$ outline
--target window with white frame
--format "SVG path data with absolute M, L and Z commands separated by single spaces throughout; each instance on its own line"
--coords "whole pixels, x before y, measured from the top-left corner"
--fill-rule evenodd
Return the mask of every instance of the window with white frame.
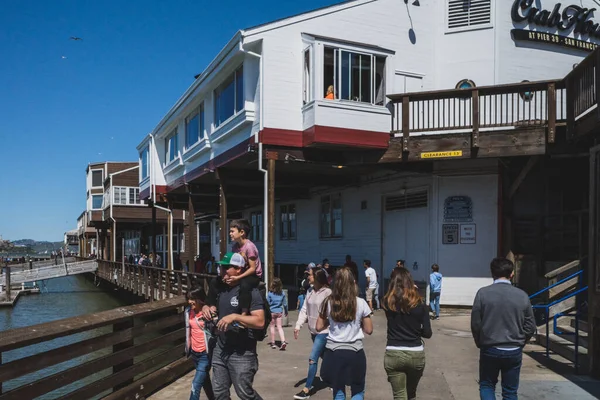
M 342 211 L 341 194 L 332 194 L 332 195 L 321 196 L 321 205 L 320 236 L 322 238 L 337 238 L 342 237 Z
M 118 205 L 126 205 L 127 203 L 127 196 L 128 192 L 127 188 L 123 187 L 113 187 L 113 204 Z
M 335 99 L 346 100 L 379 105 L 384 105 L 385 97 L 385 69 L 386 57 L 378 55 L 352 51 L 326 46 L 324 50 L 324 62 L 323 69 L 324 77 L 323 98 L 331 100 Z
M 103 185 L 103 170 L 99 169 L 101 170 L 92 170 L 92 187 L 102 187 Z
M 263 241 L 263 216 L 262 211 L 255 211 L 250 213 L 251 233 L 251 239 L 255 241 Z
M 146 179 L 149 175 L 149 165 L 148 161 L 149 155 L 149 149 L 147 146 L 141 153 L 140 155 L 141 159 L 141 180 Z
M 198 109 L 188 117 L 186 119 L 186 148 L 190 147 L 200 140 L 203 136 L 204 128 L 204 103 L 202 103 Z
M 296 210 L 294 204 L 280 206 L 280 240 L 294 240 L 297 238 L 296 229 Z
M 305 49 L 303 59 L 303 103 L 306 104 L 313 100 L 311 87 L 312 83 L 311 76 L 312 72 L 311 63 L 311 51 L 310 47 Z
M 103 195 L 92 195 L 92 209 L 97 210 L 102 209 L 103 203 Z
M 165 140 L 165 164 L 167 164 L 174 160 L 177 156 L 178 146 L 178 137 L 176 130 L 170 134 Z
M 449 30 L 463 30 L 471 28 L 469 27 L 478 28 L 483 27 L 491 24 L 491 12 L 492 8 L 491 4 L 491 0 L 447 0 L 447 21 Z
M 140 197 L 140 192 L 139 188 L 129 188 L 129 195 L 128 204 L 141 204 Z
M 214 98 L 215 102 L 214 107 L 214 121 L 215 127 L 217 127 L 244 108 L 243 70 L 243 66 L 241 66 L 224 80 L 214 92 Z

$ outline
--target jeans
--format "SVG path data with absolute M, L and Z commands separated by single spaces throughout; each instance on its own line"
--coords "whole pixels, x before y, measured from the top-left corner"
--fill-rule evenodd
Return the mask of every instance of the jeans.
M 346 400 L 345 392 L 341 390 L 334 394 L 333 400 Z M 352 395 L 351 400 L 363 400 L 364 398 L 364 391 Z
M 251 351 L 239 352 L 231 352 L 217 344 L 214 350 L 212 361 L 213 375 L 213 387 L 216 400 L 231 400 L 230 393 L 230 388 L 232 384 L 240 400 L 262 400 L 262 398 L 253 388 L 254 377 L 259 368 L 257 354 Z
M 388 376 L 388 380 L 392 386 L 393 400 L 409 400 L 416 399 L 416 393 L 418 384 L 423 374 L 425 363 L 425 351 L 420 351 L 386 350 L 384 358 L 384 367 Z
M 200 391 L 203 386 L 208 399 L 215 399 L 209 374 L 210 366 L 210 361 L 207 352 L 199 353 L 191 350 L 190 356 L 195 366 L 196 371 L 192 382 L 192 386 L 190 396 L 190 400 L 198 400 L 200 396 Z
M 440 297 L 441 293 L 439 292 L 431 292 L 430 295 L 430 303 L 431 311 L 434 312 L 436 317 L 439 317 L 440 311 Z
M 366 372 L 367 368 L 365 352 L 362 349 L 358 351 L 341 349 L 333 350 L 326 349 L 321 369 L 321 375 L 325 374 L 325 379 L 333 391 L 333 399 L 345 399 L 345 387 L 350 385 L 353 400 L 360 400 L 364 398 Z
M 522 361 L 522 349 L 506 351 L 497 349 L 492 347 L 492 348 L 481 349 L 480 353 L 479 376 L 480 396 L 481 400 L 495 400 L 495 388 L 498 381 L 498 376 L 501 372 L 502 400 L 518 400 L 517 394 L 519 383 L 519 378 Z
M 319 358 L 322 358 L 324 353 L 328 335 L 327 333 L 323 334 L 312 335 L 313 345 L 309 358 L 309 362 L 308 373 L 306 382 L 305 387 L 311 390 L 313 383 L 314 379 L 317 373 L 318 368 L 318 364 Z

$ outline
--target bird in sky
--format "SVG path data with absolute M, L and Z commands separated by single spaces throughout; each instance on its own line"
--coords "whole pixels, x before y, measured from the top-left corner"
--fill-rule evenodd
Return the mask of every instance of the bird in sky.
M 83 39 L 79 37 L 72 36 L 71 38 L 70 36 L 70 40 L 77 41 L 82 41 Z

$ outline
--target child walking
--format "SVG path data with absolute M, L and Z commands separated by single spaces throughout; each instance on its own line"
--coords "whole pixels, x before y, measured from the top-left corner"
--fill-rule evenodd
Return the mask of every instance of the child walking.
M 287 300 L 282 288 L 282 283 L 280 278 L 274 278 L 270 286 L 268 295 L 267 296 L 267 300 L 270 307 L 272 318 L 270 325 L 270 345 L 272 349 L 276 349 L 277 347 L 275 343 L 275 328 L 276 326 L 281 340 L 281 345 L 280 350 L 283 351 L 286 349 L 287 343 L 285 340 L 284 332 L 282 327 L 283 315 L 287 316 L 288 314 Z
M 301 287 L 299 291 L 299 293 L 297 303 L 297 309 L 299 312 L 302 308 L 305 300 L 306 294 L 306 289 L 305 291 L 304 287 Z
M 430 305 L 432 313 L 434 313 L 434 319 L 439 319 L 440 309 L 440 301 L 442 282 L 442 275 L 439 271 L 439 267 L 436 263 L 431 266 L 432 272 L 430 275 Z
M 345 386 L 350 384 L 352 400 L 364 400 L 367 363 L 363 345 L 364 334 L 371 335 L 373 331 L 373 326 L 371 318 L 371 309 L 365 300 L 358 297 L 358 288 L 352 271 L 347 268 L 342 268 L 336 272 L 334 280 L 335 284 L 329 297 L 323 303 L 316 325 L 316 330 L 320 332 L 329 327 L 329 333 L 321 373 L 325 381 L 330 383 L 333 393 L 334 400 L 345 400 Z M 323 371 L 327 371 L 324 377 Z

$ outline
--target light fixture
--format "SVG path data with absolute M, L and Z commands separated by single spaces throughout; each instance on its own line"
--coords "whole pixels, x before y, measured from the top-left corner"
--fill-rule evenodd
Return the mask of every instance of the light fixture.
M 338 169 L 342 169 L 346 167 L 342 165 L 341 165 L 334 165 L 331 167 Z

